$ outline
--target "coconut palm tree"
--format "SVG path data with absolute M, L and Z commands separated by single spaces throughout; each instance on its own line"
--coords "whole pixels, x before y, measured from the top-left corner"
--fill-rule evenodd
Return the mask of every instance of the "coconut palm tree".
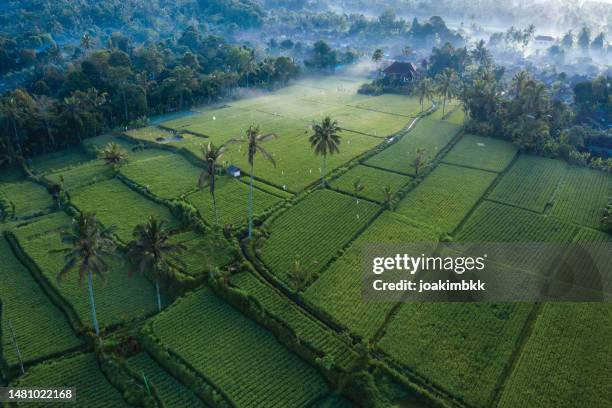
M 310 136 L 309 141 L 316 155 L 322 156 L 322 169 L 321 186 L 325 187 L 326 159 L 328 154 L 331 155 L 335 153 L 339 153 L 339 146 L 341 142 L 341 138 L 338 134 L 341 130 L 336 121 L 327 116 L 318 124 L 316 123 L 312 126 L 314 133 Z
M 258 152 L 265 158 L 272 163 L 273 167 L 277 165 L 272 155 L 268 151 L 263 148 L 262 144 L 268 140 L 278 137 L 274 134 L 261 134 L 260 129 L 258 125 L 250 125 L 246 132 L 247 157 L 250 168 L 249 208 L 248 217 L 249 221 L 248 232 L 248 237 L 252 238 L 253 212 L 253 187 L 254 161 L 255 157 Z
M 384 203 L 387 204 L 391 201 L 393 193 L 393 191 L 391 185 L 387 185 L 383 187 L 382 186 L 382 190 L 384 201 Z
M 449 68 L 445 68 L 441 74 L 436 77 L 437 83 L 437 92 L 439 96 L 443 98 L 443 106 L 442 115 L 444 115 L 446 102 L 457 94 L 457 76 L 454 70 Z
M 353 184 L 353 194 L 357 204 L 359 203 L 359 200 L 357 196 L 360 192 L 364 190 L 365 186 L 361 183 L 361 178 L 357 177 L 359 178 L 354 179 Z
M 222 158 L 227 149 L 226 145 L 224 145 L 217 147 L 210 141 L 208 144 L 202 147 L 203 154 L 203 158 L 205 165 L 198 179 L 198 187 L 201 188 L 208 184 L 210 193 L 212 197 L 216 223 L 218 226 L 218 214 L 215 195 L 215 189 L 216 185 L 215 181 L 216 165 L 218 161 Z
M 175 244 L 170 242 L 170 235 L 163 220 L 159 220 L 153 217 L 149 217 L 148 221 L 144 224 L 140 224 L 135 227 L 133 233 L 134 240 L 128 244 L 128 256 L 130 260 L 135 267 L 129 271 L 130 275 L 137 271 L 142 274 L 146 273 L 150 273 L 155 282 L 158 311 L 161 311 L 160 281 L 166 281 L 173 278 L 180 267 L 185 266 L 177 256 L 186 249 L 184 245 L 180 244 Z
M 423 148 L 417 148 L 415 157 L 412 163 L 414 169 L 415 175 L 416 176 L 418 177 L 423 169 L 427 166 L 426 162 L 425 153 L 425 149 Z
M 93 274 L 103 277 L 108 270 L 107 258 L 114 254 L 115 245 L 111 238 L 111 231 L 101 226 L 94 213 L 81 213 L 73 222 L 72 229 L 61 233 L 61 241 L 71 246 L 51 252 L 65 252 L 65 262 L 64 266 L 57 276 L 59 282 L 75 267 L 79 273 L 79 283 L 86 277 L 87 279 L 93 325 L 97 336 L 100 333 L 97 319 L 92 280 Z
M 128 152 L 122 147 L 118 144 L 114 142 L 110 142 L 99 152 L 99 156 L 106 164 L 110 166 L 116 171 L 120 167 L 127 162 L 128 158 Z
M 384 54 L 382 50 L 380 49 L 376 49 L 373 54 L 372 57 L 372 61 L 375 62 L 377 69 L 377 71 L 381 71 L 379 69 L 379 62 L 384 58 Z
M 425 77 L 417 82 L 415 89 L 416 95 L 418 96 L 419 102 L 421 106 L 421 113 L 424 109 L 424 101 L 426 98 L 429 102 L 432 98 L 433 100 L 434 91 L 432 82 L 430 78 Z

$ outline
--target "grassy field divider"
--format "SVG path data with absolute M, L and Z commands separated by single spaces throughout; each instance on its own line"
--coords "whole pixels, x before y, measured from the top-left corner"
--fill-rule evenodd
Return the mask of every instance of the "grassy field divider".
M 124 399 L 129 405 L 147 408 L 154 408 L 159 406 L 155 396 L 150 396 L 141 383 L 134 378 L 129 372 L 125 366 L 112 356 L 102 351 L 96 353 L 99 366 L 102 373 L 106 378 L 108 382 L 121 392 Z
M 143 347 L 158 364 L 174 377 L 184 384 L 196 394 L 200 398 L 208 404 L 215 407 L 224 408 L 236 407 L 238 405 L 215 384 L 196 370 L 186 361 L 179 356 L 170 349 L 164 346 L 155 335 L 152 328 L 152 321 L 149 321 L 142 329 L 140 333 L 141 343 Z

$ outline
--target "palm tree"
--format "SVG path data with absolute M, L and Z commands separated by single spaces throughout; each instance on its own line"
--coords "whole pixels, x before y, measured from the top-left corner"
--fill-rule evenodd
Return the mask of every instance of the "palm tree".
M 522 94 L 522 92 L 526 83 L 529 79 L 529 74 L 525 71 L 521 71 L 516 74 L 512 80 L 515 89 L 516 95 L 516 97 L 520 97 Z
M 261 153 L 267 160 L 271 162 L 273 166 L 277 166 L 273 156 L 268 151 L 263 148 L 262 144 L 268 140 L 278 137 L 274 134 L 261 134 L 260 129 L 258 125 L 250 125 L 246 132 L 247 154 L 250 170 L 250 178 L 249 201 L 249 211 L 248 216 L 249 220 L 248 233 L 248 237 L 252 238 L 253 212 L 253 186 L 254 164 L 254 160 L 257 152 Z
M 19 153 L 21 150 L 17 128 L 19 122 L 23 119 L 24 115 L 23 109 L 14 97 L 11 96 L 4 99 L 0 105 L 0 115 L 4 118 L 8 126 L 12 127 L 13 136 L 14 142 L 17 146 Z M 14 159 L 14 153 L 13 144 L 7 134 L 6 142 L 7 148 L 9 150 L 9 154 Z
M 365 186 L 361 183 L 361 180 L 358 176 L 353 182 L 353 194 L 357 204 L 359 203 L 359 200 L 357 196 L 360 192 L 364 190 Z
M 424 101 L 426 98 L 429 102 L 433 98 L 434 94 L 433 84 L 430 78 L 425 77 L 417 82 L 415 89 L 416 93 L 418 96 L 421 107 L 421 113 L 424 109 Z
M 114 142 L 110 142 L 99 152 L 99 156 L 106 164 L 110 166 L 116 171 L 120 167 L 127 162 L 128 158 L 128 152 L 122 147 L 118 144 Z
M 35 95 L 33 99 L 34 103 L 32 104 L 30 113 L 34 119 L 43 124 L 52 147 L 56 146 L 55 138 L 52 134 L 50 122 L 56 113 L 57 108 L 54 99 L 42 94 L 41 96 Z
M 186 249 L 184 245 L 180 244 L 174 244 L 170 242 L 170 235 L 163 220 L 159 220 L 153 217 L 149 217 L 147 223 L 137 225 L 134 229 L 133 234 L 134 240 L 128 244 L 128 256 L 133 265 L 135 265 L 135 269 L 130 271 L 130 275 L 136 270 L 142 274 L 146 272 L 150 273 L 155 282 L 158 311 L 161 311 L 160 281 L 172 279 L 178 270 L 183 264 L 177 256 Z
M 215 195 L 215 189 L 216 185 L 215 180 L 216 166 L 217 162 L 221 159 L 227 149 L 228 148 L 224 145 L 217 147 L 211 142 L 202 147 L 203 153 L 203 159 L 205 163 L 205 166 L 200 175 L 198 181 L 198 187 L 202 188 L 204 185 L 208 184 L 210 193 L 212 197 L 216 223 L 218 226 L 218 214 Z
M 393 193 L 393 191 L 391 185 L 387 185 L 383 187 L 382 186 L 382 190 L 384 201 L 384 203 L 387 204 L 391 201 Z
M 457 77 L 455 71 L 449 68 L 445 68 L 441 74 L 436 77 L 437 81 L 437 92 L 443 99 L 443 106 L 442 115 L 444 116 L 445 111 L 445 107 L 447 99 L 451 99 L 453 97 L 457 94 Z
M 88 33 L 85 33 L 81 38 L 81 43 L 80 41 L 81 47 L 85 50 L 85 54 L 87 54 L 95 45 L 95 39 L 91 37 Z
M 313 124 L 313 130 L 314 132 L 309 139 L 311 146 L 314 150 L 315 154 L 322 156 L 322 171 L 321 186 L 325 187 L 326 159 L 328 154 L 331 155 L 335 153 L 339 153 L 339 146 L 341 142 L 341 138 L 338 134 L 341 130 L 336 121 L 327 116 L 322 121 L 320 124 Z
M 115 250 L 115 245 L 111 238 L 111 233 L 109 229 L 105 229 L 98 221 L 94 213 L 82 213 L 73 221 L 72 230 L 61 232 L 61 241 L 71 247 L 51 252 L 61 252 L 65 253 L 65 262 L 64 266 L 57 276 L 58 281 L 61 281 L 70 271 L 76 267 L 79 272 L 79 282 L 81 282 L 85 276 L 87 277 L 93 325 L 97 336 L 99 334 L 99 329 L 96 312 L 93 289 L 92 275 L 95 274 L 102 277 L 108 270 L 108 266 L 106 258 L 111 256 Z
M 372 57 L 372 61 L 376 63 L 377 71 L 379 71 L 379 62 L 384 58 L 384 54 L 382 50 L 380 49 L 376 49 L 373 54 Z
M 423 148 L 417 148 L 415 157 L 412 163 L 415 172 L 415 176 L 419 176 L 420 172 L 427 166 L 426 162 L 425 153 L 425 149 Z

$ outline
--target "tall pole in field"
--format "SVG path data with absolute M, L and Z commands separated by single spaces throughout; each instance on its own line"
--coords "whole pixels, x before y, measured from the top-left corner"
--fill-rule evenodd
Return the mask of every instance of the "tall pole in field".
M 22 374 L 25 373 L 24 367 L 20 350 L 15 336 L 11 320 L 9 318 L 8 323 L 9 328 L 11 335 L 13 344 L 15 348 L 16 352 L 19 362 Z

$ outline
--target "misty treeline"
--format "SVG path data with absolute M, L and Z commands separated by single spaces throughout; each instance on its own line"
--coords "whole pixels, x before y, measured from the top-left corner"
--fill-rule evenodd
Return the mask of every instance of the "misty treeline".
M 40 66 L 27 86 L 5 93 L 0 99 L 0 157 L 6 162 L 13 162 L 17 158 L 53 150 L 77 143 L 84 137 L 93 136 L 118 125 L 137 125 L 145 122 L 144 116 L 183 109 L 194 104 L 208 103 L 231 95 L 237 88 L 270 87 L 285 84 L 299 73 L 299 67 L 289 57 L 257 58 L 253 50 L 243 46 L 230 45 L 218 37 L 201 35 L 196 28 L 189 27 L 174 41 L 151 43 L 133 48 L 125 36 L 115 35 L 108 48 L 94 49 L 86 34 L 81 41 L 82 57 L 64 70 L 51 63 Z
M 592 155 L 589 148 L 592 144 L 612 149 L 612 132 L 592 119 L 599 114 L 608 118 L 612 109 L 612 78 L 603 76 L 579 82 L 573 86 L 574 104 L 569 105 L 556 96 L 554 87 L 549 87 L 525 71 L 518 72 L 510 79 L 503 75 L 504 69 L 493 64 L 493 59 L 480 42 L 474 49 L 467 53 L 464 63 L 448 69 L 447 76 L 453 77 L 450 94 L 458 99 L 467 115 L 466 129 L 477 134 L 509 140 L 515 143 L 523 150 L 549 157 L 560 157 L 572 164 L 585 165 L 607 171 L 612 171 L 612 160 Z M 557 81 L 562 82 L 567 79 L 560 73 Z M 460 55 L 466 55 L 465 51 L 459 51 Z

